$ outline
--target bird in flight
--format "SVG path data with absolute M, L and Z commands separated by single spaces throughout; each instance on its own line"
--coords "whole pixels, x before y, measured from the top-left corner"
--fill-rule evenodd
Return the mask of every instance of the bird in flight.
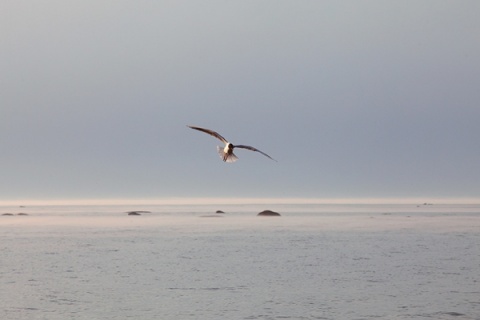
M 188 126 L 189 128 L 204 132 L 220 140 L 226 144 L 224 148 L 217 146 L 217 150 L 220 156 L 224 162 L 232 163 L 238 160 L 237 156 L 233 152 L 234 148 L 240 148 L 258 152 L 271 159 L 272 160 L 277 161 L 265 153 L 253 147 L 245 145 L 234 145 L 226 140 L 223 136 L 216 132 L 208 129 L 192 126 Z

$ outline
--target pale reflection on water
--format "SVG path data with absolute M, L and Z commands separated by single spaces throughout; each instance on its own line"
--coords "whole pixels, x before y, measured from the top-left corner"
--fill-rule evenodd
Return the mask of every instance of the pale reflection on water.
M 479 319 L 480 211 L 476 206 L 337 206 L 280 206 L 268 208 L 282 213 L 282 217 L 256 217 L 256 213 L 267 208 L 256 206 L 65 207 L 0 208 L 3 212 L 27 212 L 29 216 L 0 216 L 0 319 L 334 319 Z M 125 212 L 133 210 L 152 211 L 139 216 L 128 216 Z M 215 209 L 223 209 L 227 214 L 214 215 Z

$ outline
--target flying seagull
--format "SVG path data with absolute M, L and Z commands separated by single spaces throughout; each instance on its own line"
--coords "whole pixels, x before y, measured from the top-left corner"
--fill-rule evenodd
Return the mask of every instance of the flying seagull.
M 201 131 L 215 137 L 225 143 L 225 147 L 223 148 L 217 146 L 217 150 L 220 156 L 224 162 L 228 162 L 230 163 L 234 162 L 238 160 L 237 156 L 233 152 L 234 148 L 241 148 L 249 150 L 258 152 L 271 159 L 277 161 L 265 153 L 253 147 L 245 145 L 234 145 L 226 140 L 223 136 L 216 132 L 208 129 L 192 126 L 188 126 L 189 128 Z

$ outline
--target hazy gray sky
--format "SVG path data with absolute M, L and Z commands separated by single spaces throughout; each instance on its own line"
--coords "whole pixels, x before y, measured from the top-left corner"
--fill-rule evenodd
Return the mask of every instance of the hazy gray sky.
M 239 197 L 305 197 L 309 198 L 354 197 L 480 197 L 480 1 L 278 1 L 87 1 L 27 1 L 5 0 L 0 3 L 0 162 L 0 200 L 86 198 Z M 194 125 L 214 129 L 234 143 L 253 145 L 278 160 L 274 162 L 258 153 L 238 149 L 239 162 L 224 164 L 216 153 L 217 139 L 190 129 L 185 125 Z

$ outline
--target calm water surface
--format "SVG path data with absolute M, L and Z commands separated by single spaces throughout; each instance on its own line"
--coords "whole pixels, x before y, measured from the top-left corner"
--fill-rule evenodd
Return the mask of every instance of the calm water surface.
M 0 216 L 0 319 L 261 319 L 480 319 L 480 206 L 324 206 L 245 206 L 213 206 L 85 207 L 0 207 L 0 214 L 26 212 L 28 216 Z M 280 211 L 283 217 L 256 217 L 256 213 L 265 209 Z M 152 211 L 139 216 L 126 216 L 129 210 Z M 211 214 L 220 208 L 228 213 L 221 215 Z

